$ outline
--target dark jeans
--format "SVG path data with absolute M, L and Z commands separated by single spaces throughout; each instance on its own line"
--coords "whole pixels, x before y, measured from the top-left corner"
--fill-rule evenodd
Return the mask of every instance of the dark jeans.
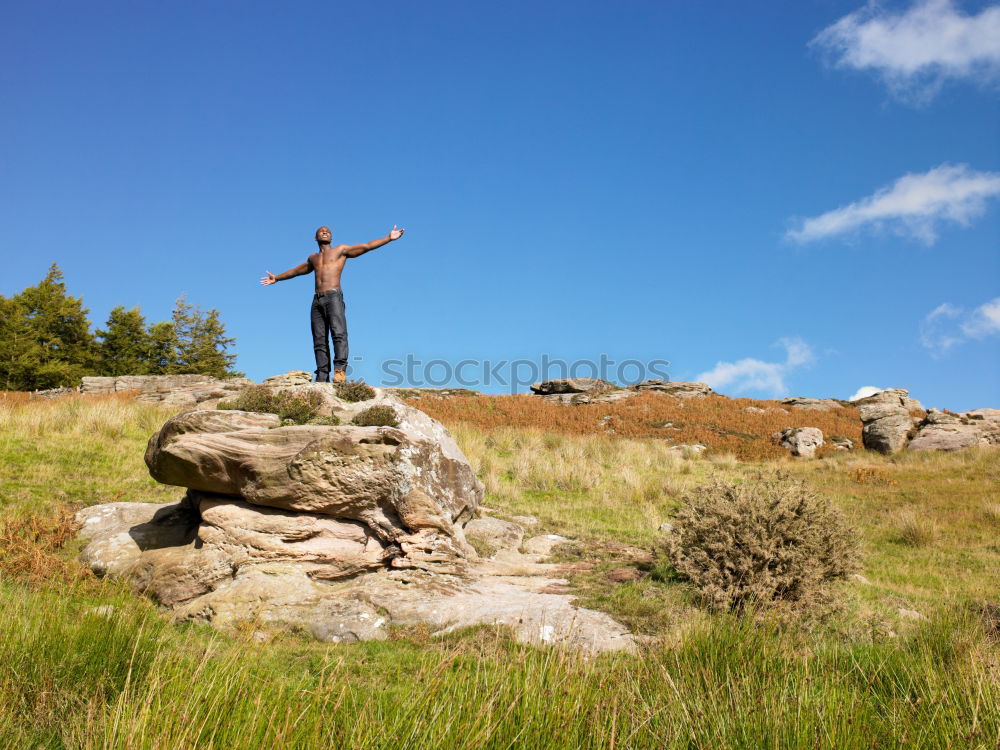
M 330 356 L 328 338 L 331 334 L 334 346 L 334 358 L 333 365 L 336 370 L 346 370 L 348 357 L 348 340 L 345 305 L 342 290 L 338 289 L 325 292 L 321 295 L 314 295 L 311 311 L 311 325 L 316 363 L 316 382 L 328 382 L 330 371 Z

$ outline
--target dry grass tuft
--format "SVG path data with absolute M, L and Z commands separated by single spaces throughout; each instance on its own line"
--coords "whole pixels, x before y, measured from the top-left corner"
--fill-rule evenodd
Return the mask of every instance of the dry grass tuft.
M 715 395 L 703 398 L 678 399 L 665 394 L 644 393 L 615 403 L 568 406 L 550 402 L 533 395 L 501 396 L 464 396 L 460 398 L 422 399 L 411 404 L 450 426 L 462 423 L 488 430 L 504 427 L 527 427 L 574 435 L 601 434 L 601 424 L 613 424 L 615 438 L 656 438 L 675 445 L 701 443 L 716 453 L 730 454 L 741 460 L 785 459 L 788 451 L 770 442 L 770 435 L 787 427 L 814 426 L 829 434 L 844 435 L 861 445 L 861 422 L 856 407 L 844 407 L 827 411 L 809 411 L 784 407 L 779 402 L 729 398 Z
M 932 544 L 938 535 L 938 530 L 934 522 L 910 509 L 906 509 L 896 513 L 893 524 L 898 534 L 898 541 L 910 547 L 923 547 Z
M 892 478 L 884 467 L 870 466 L 861 466 L 853 468 L 850 472 L 851 479 L 859 484 L 874 485 L 894 485 L 898 483 Z
M 59 505 L 52 508 L 44 515 L 5 519 L 0 527 L 0 569 L 5 577 L 9 577 L 35 587 L 48 584 L 61 585 L 94 578 L 92 572 L 74 560 L 67 559 L 63 552 L 66 545 L 75 539 L 78 526 L 74 519 L 76 508 L 68 505 Z

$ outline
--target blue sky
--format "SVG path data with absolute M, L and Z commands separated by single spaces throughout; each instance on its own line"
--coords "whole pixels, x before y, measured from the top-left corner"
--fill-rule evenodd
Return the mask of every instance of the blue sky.
M 98 326 L 114 305 L 140 306 L 150 320 L 166 319 L 177 296 L 219 312 L 238 343 L 239 367 L 253 378 L 314 366 L 308 323 L 312 278 L 259 287 L 264 270 L 282 272 L 307 258 L 316 226 L 329 224 L 336 242 L 362 243 L 403 225 L 405 238 L 349 263 L 344 278 L 354 373 L 378 384 L 387 360 L 581 361 L 668 360 L 672 380 L 705 378 L 726 395 L 848 397 L 863 386 L 907 388 L 927 405 L 962 410 L 1000 403 L 1000 5 L 934 0 L 865 6 L 860 2 L 438 2 L 53 2 L 7 4 L 0 25 L 0 252 L 5 260 L 0 295 L 37 283 L 53 260 L 61 265 L 71 292 L 84 297 Z M 418 379 L 441 378 L 445 368 L 416 368 Z M 495 393 L 506 389 L 496 382 L 474 386 Z

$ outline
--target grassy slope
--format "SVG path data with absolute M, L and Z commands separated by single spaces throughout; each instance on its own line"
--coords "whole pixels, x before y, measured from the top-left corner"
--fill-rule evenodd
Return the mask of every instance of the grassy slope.
M 146 438 L 166 416 L 152 407 L 108 399 L 0 408 L 0 741 L 11 747 L 359 746 L 374 747 L 623 747 L 896 746 L 996 746 L 1000 739 L 997 649 L 983 629 L 975 607 L 1000 589 L 996 487 L 1000 472 L 995 452 L 910 456 L 889 460 L 865 454 L 779 464 L 829 494 L 863 532 L 868 554 L 866 573 L 873 585 L 849 585 L 846 612 L 828 628 L 786 630 L 701 612 L 684 589 L 632 548 L 649 549 L 686 489 L 713 472 L 740 476 L 762 468 L 723 457 L 712 460 L 681 460 L 659 442 L 548 433 L 530 427 L 450 425 L 489 489 L 487 503 L 502 513 L 538 515 L 541 529 L 581 539 L 565 556 L 591 564 L 573 578 L 584 599 L 661 638 L 642 658 L 615 656 L 586 661 L 567 653 L 524 648 L 489 628 L 432 640 L 420 631 L 400 631 L 392 642 L 336 647 L 287 636 L 262 646 L 242 636 L 224 637 L 202 627 L 172 627 L 149 605 L 116 585 L 80 576 L 58 507 L 121 500 L 164 502 L 181 494 L 150 481 L 141 460 Z M 606 573 L 625 566 L 654 572 L 630 583 L 613 583 Z M 925 622 L 899 619 L 898 607 L 915 608 L 930 617 Z M 116 607 L 110 618 L 93 612 L 102 603 Z

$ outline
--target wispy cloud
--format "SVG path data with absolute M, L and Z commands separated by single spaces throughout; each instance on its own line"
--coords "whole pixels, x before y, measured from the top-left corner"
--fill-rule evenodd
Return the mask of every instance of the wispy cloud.
M 938 224 L 949 223 L 965 226 L 985 211 L 987 200 L 1000 195 L 1000 173 L 974 171 L 964 164 L 953 165 L 943 164 L 924 173 L 903 175 L 891 185 L 881 188 L 872 195 L 815 217 L 793 220 L 798 226 L 787 231 L 786 238 L 801 244 L 868 229 L 887 231 L 916 238 L 930 245 L 937 239 Z
M 815 358 L 811 348 L 802 339 L 795 337 L 781 338 L 775 345 L 785 348 L 785 360 L 781 362 L 766 362 L 758 359 L 748 358 L 733 362 L 718 362 L 712 370 L 699 374 L 696 379 L 707 384 L 716 389 L 729 389 L 735 392 L 751 391 L 761 391 L 774 396 L 786 395 L 788 391 L 785 378 L 792 370 L 812 363 Z
M 962 13 L 951 0 L 919 0 L 906 10 L 895 13 L 885 10 L 876 1 L 842 18 L 816 36 L 810 44 L 828 53 L 835 66 L 873 72 L 881 77 L 895 95 L 915 103 L 924 103 L 934 96 L 946 80 L 963 78 L 985 86 L 1000 79 L 1000 5 L 987 6 L 974 16 Z
M 940 305 L 925 316 L 920 326 L 920 342 L 935 357 L 943 356 L 956 346 L 972 339 L 981 339 L 1000 334 L 1000 296 L 968 312 L 947 302 Z
M 876 394 L 886 389 L 873 386 L 862 386 L 851 396 L 846 400 L 851 401 L 855 401 Z

